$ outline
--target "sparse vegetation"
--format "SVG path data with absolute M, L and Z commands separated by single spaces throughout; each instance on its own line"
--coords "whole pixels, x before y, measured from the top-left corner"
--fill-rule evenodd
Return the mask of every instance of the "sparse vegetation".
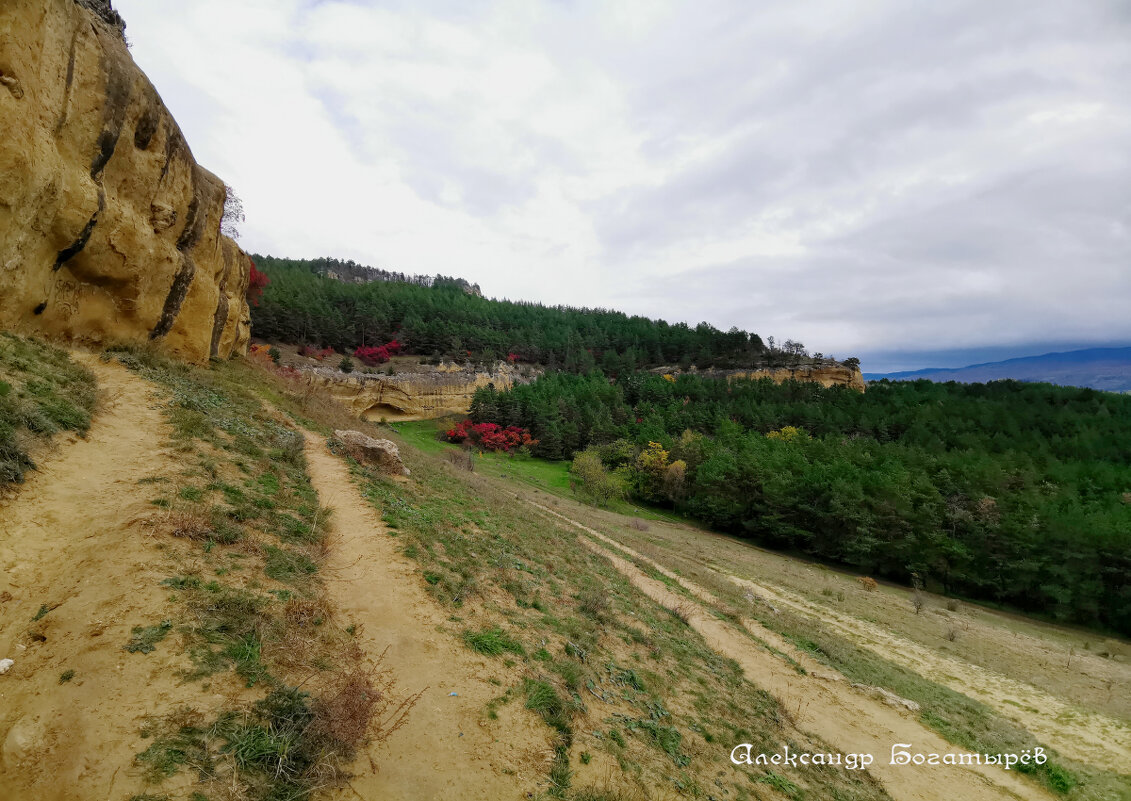
M 744 681 L 736 665 L 713 652 L 695 632 L 662 607 L 641 596 L 607 561 L 582 546 L 573 530 L 548 520 L 478 468 L 474 473 L 450 470 L 441 456 L 421 456 L 406 448 L 412 474 L 408 482 L 390 480 L 356 463 L 352 469 L 363 480 L 363 494 L 380 510 L 405 555 L 418 562 L 425 589 L 452 613 L 451 635 L 473 650 L 497 659 L 513 682 L 484 708 L 485 718 L 493 721 L 510 698 L 517 698 L 547 726 L 553 749 L 547 779 L 548 797 L 586 798 L 591 790 L 579 786 L 574 769 L 583 754 L 608 754 L 629 782 L 644 787 L 662 786 L 678 770 L 686 787 L 713 782 L 722 747 L 699 733 L 707 728 L 720 732 L 712 740 L 758 742 L 768 750 L 799 735 L 788 727 L 786 712 L 771 698 Z M 884 797 L 875 786 L 840 773 L 817 776 L 803 769 L 809 780 L 859 799 Z M 523 482 L 525 463 L 495 456 L 490 466 Z M 740 798 L 746 779 L 738 776 L 728 790 Z M 435 440 L 421 435 L 425 448 Z
M 174 363 L 144 349 L 121 349 L 108 353 L 163 388 L 169 398 L 166 413 L 173 430 L 173 444 L 185 466 L 185 482 L 161 498 L 164 508 L 147 522 L 154 534 L 169 537 L 166 549 L 174 574 L 160 582 L 171 591 L 177 613 L 156 626 L 136 627 L 126 650 L 148 653 L 174 630 L 192 663 L 183 680 L 238 685 L 262 693 L 259 699 L 204 711 L 182 710 L 152 723 L 146 730 L 155 740 L 137 757 L 152 782 L 159 782 L 190 766 L 202 781 L 222 783 L 247 798 L 306 799 L 314 789 L 339 783 L 358 746 L 369 737 L 383 738 L 402 724 L 415 699 L 399 697 L 387 671 L 362 669 L 360 654 L 350 634 L 337 624 L 323 596 L 318 571 L 328 545 L 327 511 L 320 507 L 307 475 L 302 436 L 263 405 L 259 394 L 289 397 L 283 380 L 239 363 L 216 363 L 204 370 Z M 316 413 L 323 407 L 313 401 L 308 408 Z
M 144 627 L 139 626 L 132 629 L 132 636 L 130 640 L 124 647 L 127 652 L 147 654 L 154 651 L 157 643 L 163 640 L 172 628 L 172 623 L 167 619 L 158 624 Z
M 849 681 L 882 688 L 920 705 L 920 721 L 958 746 L 985 753 L 1017 753 L 1041 743 L 1032 733 L 982 702 L 930 680 L 855 643 L 818 620 L 762 599 L 688 557 L 688 542 L 699 535 L 674 527 L 664 530 L 664 538 L 629 536 L 627 543 L 636 549 L 652 552 L 668 566 L 694 577 L 695 581 L 717 595 L 721 607 L 744 608 L 743 614 L 790 641 L 793 645 L 844 675 Z M 1096 801 L 1119 797 L 1116 789 L 1125 785 L 1127 778 L 1065 758 L 1043 744 L 1052 756 L 1044 766 L 1028 765 L 1023 770 L 1054 792 L 1069 794 L 1069 798 Z M 942 631 L 943 638 L 959 640 L 960 624 L 950 620 Z M 626 535 L 634 530 L 629 524 L 622 525 Z M 814 596 L 827 597 L 819 590 L 813 589 Z M 661 574 L 651 571 L 649 576 L 660 579 Z M 932 639 L 939 630 L 931 625 Z M 592 512 L 607 520 L 605 513 Z
M 26 472 L 35 466 L 29 451 L 36 439 L 45 439 L 64 430 L 86 433 L 96 404 L 95 378 L 89 370 L 73 362 L 65 351 L 36 340 L 0 331 L 0 461 L 0 491 L 10 484 L 21 482 Z

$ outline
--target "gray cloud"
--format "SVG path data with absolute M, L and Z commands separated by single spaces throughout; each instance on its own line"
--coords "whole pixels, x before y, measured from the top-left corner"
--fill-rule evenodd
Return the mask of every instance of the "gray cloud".
M 591 0 L 563 3 L 402 3 L 202 0 L 192 8 L 167 0 L 119 0 L 140 60 L 190 133 L 195 153 L 239 187 L 248 206 L 250 247 L 299 255 L 345 254 L 404 271 L 461 273 L 491 294 L 599 306 L 802 339 L 814 350 L 846 354 L 1131 339 L 1131 137 L 1131 6 L 1118 0 L 1071 4 L 965 0 L 946 3 L 739 2 L 607 4 Z M 305 154 L 300 185 L 277 164 L 294 153 Z M 212 17 L 235 14 L 218 41 Z M 308 203 L 306 225 L 295 225 L 296 203 Z M 210 54 L 187 72 L 185 52 Z

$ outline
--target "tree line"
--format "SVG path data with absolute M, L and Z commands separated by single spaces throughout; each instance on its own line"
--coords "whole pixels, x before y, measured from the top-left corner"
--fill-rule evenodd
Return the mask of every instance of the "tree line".
M 332 348 L 344 353 L 397 339 L 407 352 L 427 357 L 480 362 L 507 359 L 541 365 L 548 369 L 584 373 L 598 368 L 609 375 L 621 375 L 643 368 L 666 365 L 730 368 L 799 364 L 810 360 L 802 344 L 790 341 L 780 347 L 768 346 L 758 335 L 734 328 L 724 332 L 704 322 L 694 327 L 597 308 L 578 308 L 482 298 L 467 281 L 441 276 L 428 279 L 385 273 L 386 277 L 361 283 L 340 282 L 321 274 L 330 271 L 359 274 L 359 265 L 331 260 L 294 260 L 255 255 L 252 260 L 270 279 L 257 306 L 251 308 L 254 335 L 271 341 Z
M 617 494 L 676 509 L 713 527 L 780 549 L 800 553 L 906 583 L 917 579 L 940 591 L 999 603 L 1061 620 L 1131 632 L 1131 397 L 1092 390 L 1004 381 L 981 384 L 934 383 L 927 381 L 873 383 L 865 393 L 811 383 L 713 379 L 691 375 L 629 374 L 614 381 L 597 372 L 584 375 L 552 374 L 502 393 L 488 387 L 475 394 L 471 420 L 527 428 L 538 441 L 533 454 L 553 459 L 575 458 L 576 473 L 606 499 Z

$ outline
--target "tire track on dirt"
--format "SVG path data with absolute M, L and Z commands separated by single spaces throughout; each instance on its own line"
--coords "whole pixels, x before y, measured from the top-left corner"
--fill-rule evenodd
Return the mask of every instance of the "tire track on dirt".
M 1098 767 L 1118 772 L 1126 772 L 1131 764 L 1131 728 L 1112 718 L 1071 706 L 1038 688 L 1006 677 L 981 667 L 949 658 L 868 622 L 827 609 L 780 589 L 772 589 L 711 566 L 714 571 L 728 580 L 772 602 L 819 621 L 846 638 L 883 658 L 917 673 L 930 680 L 978 700 L 1032 732 L 1038 739 L 1067 757 Z
M 888 765 L 893 743 L 912 743 L 912 753 L 967 753 L 894 708 L 848 688 L 845 683 L 827 681 L 813 675 L 803 675 L 774 654 L 659 581 L 651 578 L 620 553 L 651 565 L 678 582 L 694 596 L 707 603 L 715 602 L 713 595 L 609 537 L 540 504 L 530 501 L 533 506 L 584 531 L 590 538 L 581 539 L 586 546 L 605 557 L 639 589 L 655 601 L 670 609 L 682 607 L 689 623 L 715 651 L 741 665 L 749 681 L 776 696 L 797 721 L 798 727 L 818 736 L 843 753 L 871 753 L 877 758 L 869 770 L 896 801 L 975 801 L 1009 799 L 1052 799 L 1051 795 L 1041 787 L 999 767 L 982 765 L 923 767 Z M 773 641 L 777 636 L 752 621 L 743 621 L 755 636 Z

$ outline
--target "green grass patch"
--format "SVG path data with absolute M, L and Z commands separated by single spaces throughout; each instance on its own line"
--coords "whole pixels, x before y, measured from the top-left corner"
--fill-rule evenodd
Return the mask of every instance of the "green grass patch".
M 139 626 L 133 628 L 131 638 L 123 648 L 129 652 L 147 654 L 153 652 L 156 648 L 156 644 L 164 639 L 172 628 L 172 621 L 164 620 L 160 623 L 155 625 L 143 627 Z
M 522 656 L 526 655 L 525 650 L 521 642 L 511 637 L 504 632 L 502 628 L 497 627 L 475 632 L 466 629 L 463 633 L 463 640 L 468 647 L 479 653 L 490 656 L 497 656 L 507 652 Z
M 66 430 L 84 433 L 89 429 L 97 395 L 95 377 L 89 370 L 73 362 L 65 351 L 37 340 L 0 331 L 0 422 L 0 487 L 22 481 L 27 471 L 35 467 L 27 449 L 35 438 L 46 438 Z
M 264 572 L 270 577 L 280 582 L 291 583 L 307 578 L 317 572 L 318 567 L 309 557 L 298 551 L 266 546 Z

